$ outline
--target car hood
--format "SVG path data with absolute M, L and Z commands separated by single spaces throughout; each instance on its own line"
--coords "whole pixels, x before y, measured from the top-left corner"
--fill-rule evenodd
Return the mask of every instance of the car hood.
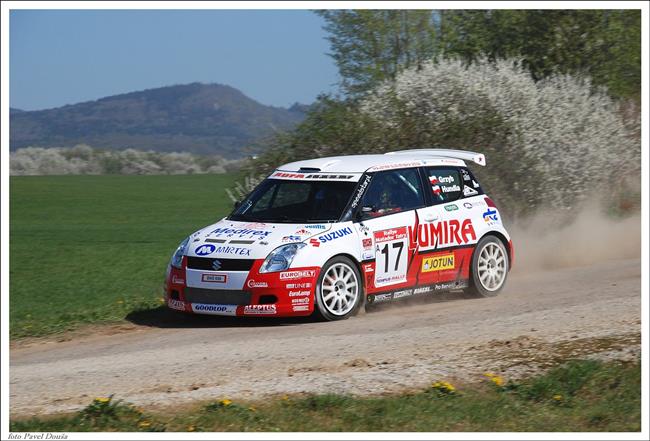
M 333 223 L 309 224 L 263 223 L 240 222 L 223 219 L 218 222 L 201 229 L 190 236 L 186 252 L 188 256 L 215 258 L 254 259 L 266 258 L 271 251 L 281 245 L 296 242 L 302 242 L 332 229 Z

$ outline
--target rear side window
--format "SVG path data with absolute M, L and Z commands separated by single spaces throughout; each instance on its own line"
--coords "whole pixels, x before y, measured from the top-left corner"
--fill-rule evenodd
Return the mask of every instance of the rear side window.
M 463 195 L 463 183 L 461 179 L 461 174 L 457 168 L 441 167 L 427 168 L 427 174 L 429 182 L 429 189 L 431 192 L 433 203 L 436 204 L 444 203 L 458 199 Z

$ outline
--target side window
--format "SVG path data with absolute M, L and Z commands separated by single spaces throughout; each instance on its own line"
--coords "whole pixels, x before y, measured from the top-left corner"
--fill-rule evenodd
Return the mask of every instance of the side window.
M 432 199 L 434 204 L 444 203 L 458 199 L 463 193 L 463 184 L 461 181 L 460 171 L 456 168 L 444 167 L 433 167 L 427 169 L 427 173 L 430 186 L 429 188 L 432 194 Z
M 424 206 L 424 195 L 417 169 L 401 169 L 397 170 L 379 172 L 375 174 L 360 204 L 362 208 L 362 217 L 366 219 L 383 215 L 410 210 Z
M 460 168 L 460 170 L 463 182 L 463 197 L 470 197 L 482 194 L 485 194 L 480 184 L 470 170 L 466 168 Z

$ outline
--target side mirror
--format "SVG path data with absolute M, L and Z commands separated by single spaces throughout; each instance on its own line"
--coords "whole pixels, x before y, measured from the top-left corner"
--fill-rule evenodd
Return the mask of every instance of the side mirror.
M 242 203 L 241 201 L 235 201 L 234 204 L 234 208 L 236 209 L 240 207 Z

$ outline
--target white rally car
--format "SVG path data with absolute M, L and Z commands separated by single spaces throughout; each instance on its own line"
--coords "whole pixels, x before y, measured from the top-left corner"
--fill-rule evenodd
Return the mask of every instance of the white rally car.
M 416 296 L 431 295 L 448 290 L 467 289 L 480 296 L 495 296 L 503 287 L 514 256 L 512 243 L 503 225 L 499 211 L 466 165 L 465 160 L 485 166 L 485 155 L 460 150 L 420 149 L 385 154 L 331 157 L 289 163 L 278 168 L 242 201 L 229 216 L 192 234 L 180 244 L 170 261 L 165 284 L 165 299 L 169 308 L 189 313 L 240 316 L 301 316 L 315 313 L 328 320 L 348 318 L 362 305 Z

